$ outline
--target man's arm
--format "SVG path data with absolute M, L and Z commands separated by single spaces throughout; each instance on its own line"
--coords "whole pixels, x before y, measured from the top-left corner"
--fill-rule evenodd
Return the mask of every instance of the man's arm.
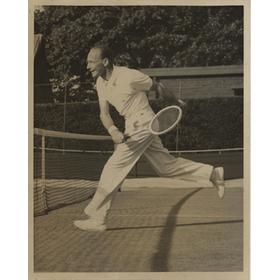
M 109 103 L 105 100 L 99 100 L 100 114 L 100 118 L 102 123 L 112 137 L 114 143 L 119 144 L 123 142 L 124 141 L 124 137 L 123 133 L 119 131 L 117 127 L 115 126 L 110 114 L 109 109 Z
M 183 101 L 177 99 L 173 93 L 162 83 L 157 81 L 154 78 L 153 80 L 153 84 L 151 88 L 151 90 L 153 90 L 157 92 L 162 98 L 171 103 L 177 105 L 181 105 L 179 106 L 185 105 Z

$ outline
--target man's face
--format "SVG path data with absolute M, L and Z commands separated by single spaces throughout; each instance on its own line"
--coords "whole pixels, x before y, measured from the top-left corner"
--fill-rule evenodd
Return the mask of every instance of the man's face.
M 101 54 L 101 50 L 99 49 L 91 49 L 88 55 L 87 60 L 87 68 L 91 73 L 93 78 L 97 78 L 98 76 L 102 76 L 105 74 L 106 70 L 104 64 L 104 59 L 102 59 Z

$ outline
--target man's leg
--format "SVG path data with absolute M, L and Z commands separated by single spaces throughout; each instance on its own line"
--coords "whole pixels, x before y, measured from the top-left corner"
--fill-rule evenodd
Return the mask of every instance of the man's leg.
M 104 167 L 101 176 L 97 190 L 92 200 L 85 209 L 85 213 L 89 216 L 89 220 L 79 221 L 75 221 L 74 224 L 81 229 L 86 230 L 93 230 L 99 227 L 95 225 L 104 225 L 105 223 L 106 216 L 121 184 L 140 157 L 152 142 L 153 140 L 153 135 L 142 135 L 143 137 L 129 140 L 125 143 L 117 145 L 116 149 Z M 100 230 L 104 230 L 105 226 L 100 226 Z
M 170 154 L 167 149 L 163 147 L 162 143 L 159 137 L 156 137 L 153 142 L 146 150 L 144 154 L 147 159 L 151 164 L 158 175 L 163 177 L 167 177 L 181 179 L 185 181 L 185 184 L 189 184 L 194 187 L 200 187 L 213 186 L 212 182 L 216 182 L 218 179 L 221 186 L 222 184 L 222 180 L 221 176 L 218 178 L 217 170 L 210 165 L 192 161 L 187 159 L 181 158 L 176 158 L 171 155 Z M 219 196 L 222 198 L 223 195 L 221 190 L 219 191 L 219 186 L 216 186 L 219 192 Z

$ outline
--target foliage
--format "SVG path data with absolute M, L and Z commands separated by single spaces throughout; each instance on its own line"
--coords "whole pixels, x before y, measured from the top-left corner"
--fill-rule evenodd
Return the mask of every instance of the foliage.
M 81 82 L 87 81 L 89 77 L 86 71 L 86 57 L 91 45 L 97 43 L 105 43 L 112 47 L 115 52 L 117 64 L 138 68 L 161 67 L 177 67 L 243 64 L 243 6 L 219 6 L 215 7 L 199 6 L 45 6 L 43 10 L 35 10 L 35 33 L 42 33 L 46 40 L 46 50 L 51 78 L 63 81 L 70 79 L 73 75 L 81 76 Z

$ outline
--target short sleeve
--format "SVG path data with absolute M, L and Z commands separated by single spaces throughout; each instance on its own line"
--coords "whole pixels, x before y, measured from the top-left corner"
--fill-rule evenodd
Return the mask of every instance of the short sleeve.
M 130 86 L 134 89 L 138 91 L 149 91 L 151 88 L 153 83 L 151 78 L 147 75 L 137 70 L 131 69 L 130 70 Z
M 99 76 L 96 82 L 96 88 L 98 96 L 98 99 L 101 100 L 106 100 L 104 94 L 104 90 L 103 92 L 102 86 L 100 81 L 100 77 Z

